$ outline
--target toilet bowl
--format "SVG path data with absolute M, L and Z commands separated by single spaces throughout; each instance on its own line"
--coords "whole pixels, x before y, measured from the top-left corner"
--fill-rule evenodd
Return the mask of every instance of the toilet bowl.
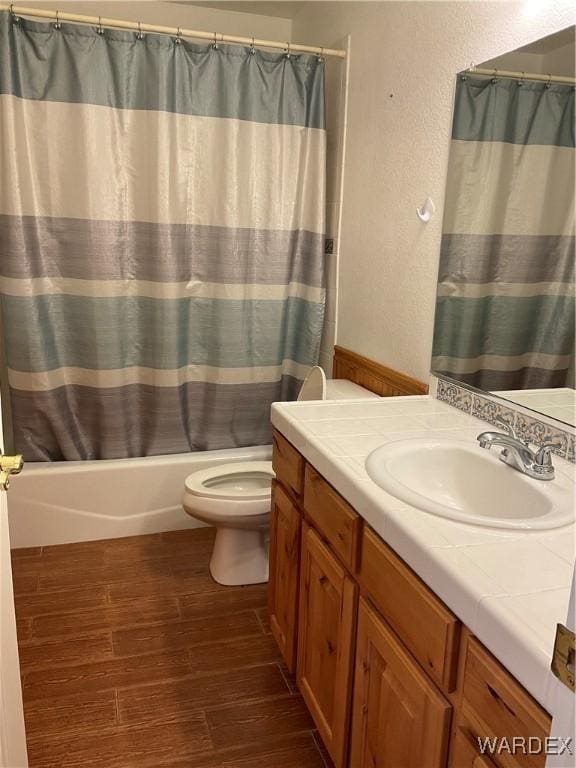
M 210 566 L 211 575 L 218 583 L 229 586 L 262 583 L 268 581 L 268 539 L 271 505 L 271 485 L 274 475 L 270 461 L 257 461 L 220 465 L 198 471 L 188 476 L 186 480 L 182 503 L 187 514 L 202 522 L 215 526 L 217 530 Z M 298 401 L 330 399 L 331 395 L 336 398 L 343 397 L 342 392 L 334 387 L 347 385 L 344 397 L 373 398 L 378 396 L 351 382 L 333 381 L 327 383 L 324 371 L 316 365 L 311 369 L 302 386 L 298 397 Z
M 268 581 L 268 534 L 271 504 L 271 484 L 274 474 L 271 461 L 255 461 L 219 465 L 192 473 L 186 480 L 182 503 L 185 511 L 196 519 L 216 527 L 217 531 L 210 566 L 211 575 L 218 583 L 229 586 L 262 583 Z

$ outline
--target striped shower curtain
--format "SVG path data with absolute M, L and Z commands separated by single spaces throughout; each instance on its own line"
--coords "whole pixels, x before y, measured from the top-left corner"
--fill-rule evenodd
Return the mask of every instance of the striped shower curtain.
M 462 75 L 457 84 L 440 264 L 432 370 L 485 390 L 505 390 L 567 386 L 574 359 L 574 204 L 575 165 L 574 88 L 570 86 L 496 78 L 490 79 Z
M 241 47 L 200 45 L 166 37 L 17 19 L 7 12 L 0 14 L 0 290 L 9 400 L 16 449 L 32 460 L 122 458 L 263 444 L 270 441 L 269 412 L 271 401 L 294 398 L 309 366 L 317 362 L 324 314 L 324 260 L 323 249 L 325 176 L 324 65 L 316 56 L 273 54 Z

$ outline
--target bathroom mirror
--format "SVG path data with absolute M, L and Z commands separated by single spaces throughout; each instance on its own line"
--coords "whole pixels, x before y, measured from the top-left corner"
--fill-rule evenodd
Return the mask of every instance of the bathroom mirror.
M 574 308 L 575 126 L 575 30 L 574 26 L 500 57 L 483 63 L 457 75 L 440 260 L 431 372 L 472 388 L 495 394 L 569 424 L 575 424 Z

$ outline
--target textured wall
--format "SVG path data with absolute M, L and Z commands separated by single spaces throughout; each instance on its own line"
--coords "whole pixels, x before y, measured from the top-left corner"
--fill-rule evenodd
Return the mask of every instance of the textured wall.
M 15 6 L 20 5 L 41 8 L 58 9 L 63 12 L 106 16 L 123 20 L 170 26 L 178 26 L 192 28 L 203 31 L 211 31 L 270 39 L 289 40 L 291 33 L 291 21 L 287 19 L 227 11 L 172 2 L 156 2 L 152 0 L 36 0 L 32 2 L 15 2 Z
M 571 25 L 576 15 L 570 0 L 525 0 L 521 2 L 320 2 L 300 11 L 293 20 L 293 40 L 329 46 L 350 32 L 352 49 L 350 75 L 339 276 L 339 304 L 337 312 L 337 343 L 422 380 L 428 379 L 441 227 L 455 74 L 473 63 L 482 62 Z M 415 210 L 429 194 L 437 205 L 436 217 L 426 226 L 417 219 Z

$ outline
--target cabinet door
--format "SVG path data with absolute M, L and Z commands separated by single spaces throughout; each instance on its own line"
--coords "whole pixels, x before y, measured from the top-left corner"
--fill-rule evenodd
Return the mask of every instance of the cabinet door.
M 346 766 L 352 685 L 352 676 L 357 597 L 357 587 L 333 554 L 311 527 L 304 523 L 302 536 L 301 594 L 300 605 L 297 675 L 298 685 L 326 746 L 337 768 Z
M 451 713 L 450 704 L 428 678 L 388 626 L 365 600 L 361 598 L 359 612 L 352 727 L 352 740 L 350 768 L 442 768 L 446 763 Z
M 270 552 L 270 569 L 268 595 L 268 604 L 271 629 L 290 672 L 295 673 L 297 632 L 298 591 L 300 558 L 300 539 L 301 517 L 298 510 L 280 484 L 274 480 L 272 496 Z

